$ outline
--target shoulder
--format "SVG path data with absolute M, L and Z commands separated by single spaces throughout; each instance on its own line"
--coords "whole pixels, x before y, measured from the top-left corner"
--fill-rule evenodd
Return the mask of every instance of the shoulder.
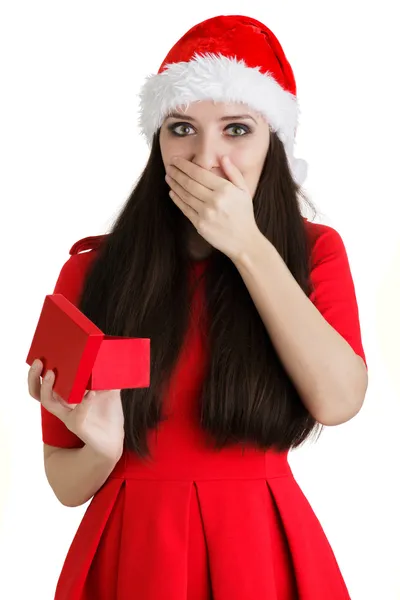
M 309 255 L 310 277 L 313 284 L 318 287 L 320 294 L 323 287 L 326 291 L 330 286 L 332 294 L 339 293 L 346 288 L 353 291 L 353 283 L 349 259 L 345 245 L 341 235 L 336 229 L 328 225 L 306 221 L 307 234 L 309 242 Z
M 108 237 L 106 233 L 105 235 L 92 236 L 83 238 L 75 242 L 69 250 L 69 257 L 63 267 L 67 270 L 85 273 L 94 260 L 97 255 L 97 252 Z
M 58 293 L 62 294 L 74 304 L 78 301 L 86 277 L 97 255 L 97 251 L 101 246 L 107 236 L 94 236 L 81 239 L 74 243 L 69 252 L 69 257 L 63 265 L 56 282 L 53 293 Z
M 314 264 L 319 262 L 334 255 L 341 254 L 346 254 L 346 251 L 343 239 L 339 232 L 334 228 L 328 225 L 309 221 L 304 217 L 305 226 L 312 260 Z

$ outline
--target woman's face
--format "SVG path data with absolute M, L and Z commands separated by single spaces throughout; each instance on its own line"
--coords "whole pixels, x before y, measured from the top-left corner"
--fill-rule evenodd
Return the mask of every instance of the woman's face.
M 190 104 L 186 111 L 177 109 L 172 115 L 167 117 L 160 128 L 160 145 L 163 162 L 165 167 L 170 164 L 171 157 L 180 156 L 226 179 L 225 175 L 220 164 L 220 159 L 223 155 L 227 155 L 240 171 L 244 177 L 253 198 L 266 157 L 270 141 L 270 132 L 268 124 L 264 118 L 243 104 L 229 103 L 215 103 L 211 101 L 201 101 Z

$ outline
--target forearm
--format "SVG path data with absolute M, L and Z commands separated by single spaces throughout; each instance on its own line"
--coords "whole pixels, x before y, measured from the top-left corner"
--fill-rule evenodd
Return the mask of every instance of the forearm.
M 347 421 L 358 412 L 362 405 L 366 389 L 366 371 L 362 359 L 358 357 L 344 338 L 328 323 L 299 286 L 274 246 L 260 233 L 252 245 L 250 250 L 234 261 L 245 283 L 282 363 L 310 413 L 321 423 L 331 425 Z
M 74 448 L 70 449 L 62 448 L 55 450 L 45 459 L 45 470 L 48 481 L 59 501 L 65 506 L 74 507 L 82 505 L 92 497 L 104 483 L 114 468 L 117 460 L 101 456 L 94 452 L 90 446 L 86 445 L 82 448 Z

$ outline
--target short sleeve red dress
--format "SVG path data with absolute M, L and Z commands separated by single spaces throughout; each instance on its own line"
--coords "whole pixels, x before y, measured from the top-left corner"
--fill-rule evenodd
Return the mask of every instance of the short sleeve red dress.
M 149 439 L 152 459 L 144 461 L 125 451 L 112 473 L 90 502 L 68 552 L 57 585 L 55 600 L 338 600 L 349 600 L 349 595 L 334 554 L 319 521 L 292 474 L 285 452 L 265 452 L 253 447 L 231 447 L 218 452 L 209 448 L 197 420 L 195 407 L 205 367 L 205 352 L 195 316 L 201 308 L 203 287 L 199 284 L 194 301 L 193 318 L 167 394 L 168 418 Z M 355 290 L 343 241 L 335 228 L 305 221 L 308 233 L 313 244 L 311 276 L 316 289 L 310 298 L 327 320 L 364 360 Z M 87 269 L 96 254 L 99 237 L 79 241 L 70 251 L 71 255 L 61 270 L 54 292 L 64 294 L 72 303 L 77 303 Z M 43 440 L 46 444 L 67 448 L 80 447 L 84 443 L 42 407 Z M 193 262 L 191 276 L 198 277 L 206 265 L 206 261 Z

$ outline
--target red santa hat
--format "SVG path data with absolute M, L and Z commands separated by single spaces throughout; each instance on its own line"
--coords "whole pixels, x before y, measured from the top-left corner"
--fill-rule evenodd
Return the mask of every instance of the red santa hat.
M 293 177 L 300 186 L 305 181 L 307 174 L 307 162 L 294 157 L 294 146 L 300 111 L 296 95 L 296 83 L 292 69 L 278 40 L 270 29 L 257 20 L 244 16 L 230 15 L 211 18 L 196 25 L 180 38 L 164 59 L 157 74 L 147 77 L 139 95 L 140 101 L 140 129 L 150 146 L 154 134 L 171 111 L 181 106 L 187 107 L 190 103 L 203 100 L 222 102 L 243 103 L 266 118 L 272 130 L 276 132 L 283 143 Z

